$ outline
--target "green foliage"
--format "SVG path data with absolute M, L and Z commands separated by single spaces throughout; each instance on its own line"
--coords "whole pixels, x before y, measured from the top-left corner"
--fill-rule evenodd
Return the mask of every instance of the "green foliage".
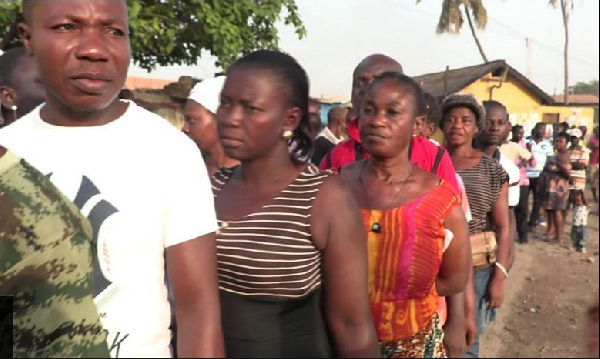
M 299 38 L 305 37 L 306 32 L 298 13 L 298 9 L 294 0 L 246 0 L 242 1 L 218 0 L 127 0 L 129 11 L 131 34 L 131 43 L 134 62 L 141 67 L 150 70 L 159 65 L 172 65 L 179 64 L 192 65 L 197 63 L 203 49 L 207 50 L 218 59 L 218 65 L 225 69 L 238 57 L 257 49 L 274 49 L 278 47 L 278 32 L 275 24 L 282 19 L 284 25 L 293 26 Z M 0 38 L 6 37 L 19 12 L 17 2 L 6 3 L 2 2 L 0 6 Z M 11 44 L 17 40 L 11 39 Z
M 593 80 L 589 82 L 578 82 L 574 85 L 570 87 L 570 92 L 574 94 L 593 94 L 598 95 L 599 93 L 599 81 L 597 80 Z

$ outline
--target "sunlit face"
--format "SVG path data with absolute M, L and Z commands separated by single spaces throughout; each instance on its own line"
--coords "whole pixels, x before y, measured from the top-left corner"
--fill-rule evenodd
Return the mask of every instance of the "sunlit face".
M 218 141 L 216 121 L 215 116 L 207 109 L 193 100 L 188 100 L 184 108 L 184 113 L 185 121 L 182 130 L 187 135 L 194 141 L 202 152 L 209 151 Z
M 365 91 L 375 78 L 386 72 L 402 72 L 402 68 L 398 64 L 394 63 L 389 59 L 372 59 L 358 68 L 353 77 L 351 99 L 353 107 L 359 112 L 365 95 Z
M 566 150 L 567 148 L 568 141 L 567 140 L 565 137 L 559 136 L 561 137 L 557 137 L 554 142 L 554 146 L 555 150 L 560 151 Z
M 481 135 L 484 136 L 487 141 L 490 145 L 501 145 L 508 131 L 507 130 L 509 124 L 506 111 L 502 108 L 498 107 L 493 107 L 486 111 L 486 120 L 485 127 L 482 131 Z
M 129 37 L 129 28 L 126 1 L 109 0 L 56 0 L 52 1 L 39 1 L 33 6 L 31 25 L 22 26 L 24 42 L 28 50 L 36 59 L 41 80 L 46 90 L 47 102 L 59 104 L 75 110 L 85 112 L 104 109 L 116 100 L 126 80 L 131 55 Z
M 523 128 L 516 128 L 512 130 L 513 141 L 518 142 L 520 142 L 524 137 L 524 132 Z
M 455 107 L 447 111 L 444 116 L 443 123 L 443 130 L 446 142 L 454 146 L 461 146 L 472 143 L 474 137 L 479 132 L 479 128 L 477 118 L 474 112 L 467 107 L 459 106 L 460 107 Z
M 282 135 L 285 130 L 293 130 L 297 127 L 303 112 L 298 107 L 291 107 L 289 103 L 289 94 L 281 89 L 271 72 L 263 70 L 241 66 L 230 71 L 228 75 L 221 93 L 221 102 L 216 115 L 219 138 L 227 156 L 241 161 L 254 159 L 266 156 L 278 146 L 282 146 L 287 152 L 287 144 Z
M 374 157 L 392 157 L 406 150 L 411 142 L 415 119 L 415 99 L 413 94 L 394 80 L 388 79 L 380 82 L 371 87 L 366 91 L 359 121 L 359 129 L 363 147 Z

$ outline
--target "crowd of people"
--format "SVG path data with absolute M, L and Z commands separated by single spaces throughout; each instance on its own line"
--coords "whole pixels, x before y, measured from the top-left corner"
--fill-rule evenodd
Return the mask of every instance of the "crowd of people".
M 23 1 L 24 22 L 19 26 L 24 47 L 9 50 L 0 57 L 0 95 L 3 122 L 0 132 L 0 295 L 13 297 L 12 345 L 1 353 L 20 357 L 480 357 L 481 336 L 503 302 L 509 273 L 515 258 L 515 242 L 526 243 L 532 229 L 545 213 L 548 230 L 542 239 L 562 244 L 567 209 L 573 207 L 572 249 L 585 252 L 589 199 L 584 189 L 591 180 L 595 202 L 598 183 L 598 127 L 588 140 L 585 127 L 555 130 L 554 146 L 545 140 L 545 124 L 537 124 L 530 138 L 524 139 L 523 127 L 510 125 L 507 108 L 498 101 L 480 101 L 471 94 L 457 93 L 438 100 L 403 72 L 399 61 L 379 53 L 365 57 L 352 72 L 351 106 L 331 108 L 323 129 L 317 103 L 309 97 L 309 77 L 295 58 L 275 50 L 259 50 L 238 58 L 224 76 L 203 80 L 192 89 L 184 109 L 186 121 L 182 131 L 132 101 L 120 97 L 131 58 L 126 1 L 99 0 L 68 1 L 68 6 L 56 6 L 55 2 Z M 443 146 L 429 138 L 437 131 L 444 133 Z M 529 194 L 533 191 L 533 207 L 529 215 Z

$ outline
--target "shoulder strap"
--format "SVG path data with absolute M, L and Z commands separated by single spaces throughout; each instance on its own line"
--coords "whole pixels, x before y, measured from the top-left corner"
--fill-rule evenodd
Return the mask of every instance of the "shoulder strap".
M 355 161 L 359 161 L 364 159 L 364 153 L 361 144 L 357 141 L 355 141 Z
M 438 151 L 432 168 L 431 173 L 436 173 L 442 158 L 445 152 L 445 150 L 440 146 L 438 146 Z
M 332 151 L 331 149 L 325 156 L 325 159 L 326 169 L 330 169 L 332 166 L 332 161 L 331 157 Z

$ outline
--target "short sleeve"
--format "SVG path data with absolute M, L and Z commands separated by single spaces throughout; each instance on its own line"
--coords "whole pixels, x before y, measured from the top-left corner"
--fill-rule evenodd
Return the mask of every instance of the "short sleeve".
M 207 170 L 200 152 L 192 141 L 183 136 L 176 145 L 171 148 L 178 153 L 172 155 L 177 161 L 171 161 L 167 168 L 165 201 L 166 213 L 164 228 L 164 241 L 165 247 L 176 245 L 216 231 L 218 229 L 217 224 L 212 190 Z
M 504 169 L 499 162 L 487 156 L 487 161 L 489 170 L 490 180 L 490 191 L 492 199 L 492 203 L 495 203 L 499 196 L 503 185 L 509 183 L 509 177 L 507 173 Z
M 526 161 L 530 160 L 533 156 L 533 154 L 528 150 L 518 145 L 514 146 L 517 148 L 519 157 L 520 157 Z

